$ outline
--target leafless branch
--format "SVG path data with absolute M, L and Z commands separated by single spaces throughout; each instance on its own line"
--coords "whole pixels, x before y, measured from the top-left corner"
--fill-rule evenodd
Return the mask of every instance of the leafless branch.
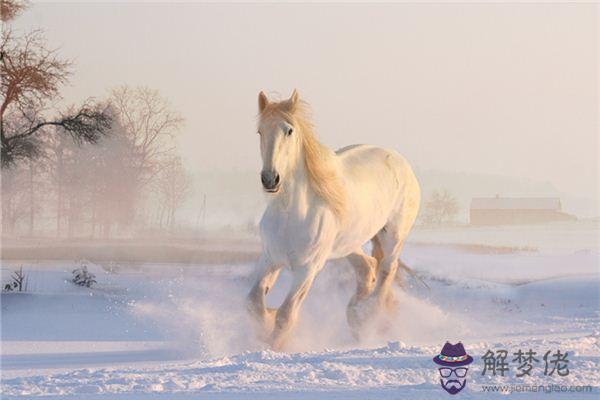
M 0 18 L 2 22 L 6 22 L 13 19 L 28 6 L 28 1 L 8 0 L 0 0 Z

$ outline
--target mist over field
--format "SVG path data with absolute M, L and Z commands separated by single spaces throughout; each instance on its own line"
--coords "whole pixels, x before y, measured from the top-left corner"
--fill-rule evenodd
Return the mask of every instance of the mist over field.
M 68 84 L 61 91 L 64 105 L 92 97 L 104 99 L 108 90 L 123 85 L 152 87 L 185 121 L 175 135 L 177 151 L 194 180 L 194 189 L 177 219 L 183 224 L 195 223 L 206 194 L 208 208 L 233 225 L 238 211 L 242 226 L 261 213 L 236 206 L 239 199 L 247 199 L 254 211 L 260 198 L 258 137 L 255 133 L 256 95 L 261 90 L 287 98 L 294 87 L 312 105 L 317 133 L 324 143 L 334 149 L 353 143 L 369 143 L 399 150 L 417 169 L 426 193 L 445 188 L 459 198 L 462 211 L 459 220 L 465 222 L 470 198 L 500 195 L 508 197 L 560 197 L 567 212 L 584 217 L 598 217 L 597 50 L 594 39 L 597 28 L 594 5 L 553 4 L 544 6 L 529 4 L 445 4 L 441 5 L 387 4 L 372 6 L 361 4 L 261 4 L 118 4 L 35 3 L 11 23 L 17 31 L 42 27 L 50 48 L 60 47 L 62 56 L 77 62 Z M 207 223 L 218 225 L 220 217 L 207 218 Z

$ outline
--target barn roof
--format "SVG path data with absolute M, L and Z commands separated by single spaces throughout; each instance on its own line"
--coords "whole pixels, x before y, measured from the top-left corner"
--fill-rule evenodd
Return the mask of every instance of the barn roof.
M 495 210 L 499 209 L 526 210 L 551 210 L 560 211 L 561 207 L 560 198 L 505 198 L 496 196 L 498 197 L 486 198 L 473 198 L 471 202 L 471 210 Z

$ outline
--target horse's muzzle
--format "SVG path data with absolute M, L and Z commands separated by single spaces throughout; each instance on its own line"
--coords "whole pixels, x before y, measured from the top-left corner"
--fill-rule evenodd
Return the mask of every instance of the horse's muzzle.
M 261 174 L 261 180 L 263 187 L 265 191 L 274 193 L 278 191 L 279 187 L 280 177 L 278 173 L 274 171 L 263 171 Z

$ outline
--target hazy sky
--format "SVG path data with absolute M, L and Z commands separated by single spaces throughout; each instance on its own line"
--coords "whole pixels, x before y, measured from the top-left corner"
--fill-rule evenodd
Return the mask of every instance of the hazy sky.
M 259 169 L 258 137 L 255 132 L 257 92 L 261 89 L 287 96 L 295 86 L 312 106 L 319 135 L 324 143 L 335 148 L 354 143 L 370 143 L 397 149 L 420 168 L 510 175 L 552 182 L 559 190 L 595 198 L 598 185 L 598 16 L 595 4 L 199 4 L 37 3 L 13 24 L 18 28 L 45 28 L 50 46 L 61 46 L 61 54 L 76 61 L 76 71 L 64 93 L 66 100 L 73 103 L 91 95 L 102 99 L 110 88 L 119 84 L 144 85 L 158 89 L 187 120 L 180 138 L 180 149 L 189 167 L 195 170 Z

